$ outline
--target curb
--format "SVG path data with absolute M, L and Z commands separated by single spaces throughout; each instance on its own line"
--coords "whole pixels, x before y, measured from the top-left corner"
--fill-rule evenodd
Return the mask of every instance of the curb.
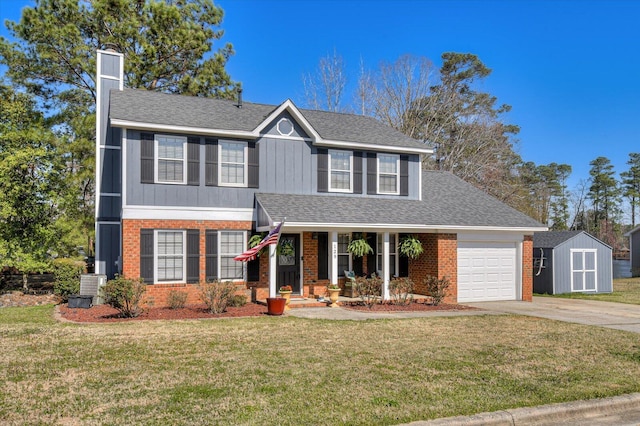
M 484 425 L 520 425 L 542 423 L 559 424 L 569 420 L 575 420 L 600 415 L 615 414 L 640 407 L 640 392 L 613 397 L 544 405 L 536 407 L 519 408 L 478 414 L 470 416 L 461 416 L 444 418 L 428 421 L 419 421 L 406 424 L 416 426 L 463 425 L 467 426 Z

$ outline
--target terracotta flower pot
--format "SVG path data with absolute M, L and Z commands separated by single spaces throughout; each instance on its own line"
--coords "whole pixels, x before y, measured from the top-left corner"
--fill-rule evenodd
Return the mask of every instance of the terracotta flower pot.
M 330 294 L 330 300 L 331 302 L 330 307 L 337 307 L 339 306 L 337 303 L 339 295 L 339 294 L 341 290 L 339 288 L 337 289 L 328 289 L 328 290 Z
M 269 315 L 282 315 L 284 312 L 286 304 L 286 299 L 279 297 L 274 298 L 267 298 L 267 306 Z

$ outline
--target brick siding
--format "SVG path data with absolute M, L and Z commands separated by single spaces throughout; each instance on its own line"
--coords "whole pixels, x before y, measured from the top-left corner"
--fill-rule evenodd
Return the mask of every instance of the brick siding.
M 417 237 L 422 243 L 424 251 L 417 259 L 409 260 L 409 277 L 414 281 L 415 287 L 414 292 L 418 294 L 426 294 L 425 279 L 429 276 L 435 276 L 439 278 L 447 277 L 451 283 L 448 289 L 447 294 L 444 300 L 445 303 L 456 303 L 457 299 L 457 234 L 418 234 Z

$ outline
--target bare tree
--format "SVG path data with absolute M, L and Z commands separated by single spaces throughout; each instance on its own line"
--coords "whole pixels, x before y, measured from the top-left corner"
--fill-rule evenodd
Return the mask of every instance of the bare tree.
M 342 99 L 347 81 L 344 60 L 334 49 L 334 53 L 320 59 L 316 73 L 303 74 L 303 82 L 306 104 L 310 108 L 335 112 L 339 112 L 343 110 L 342 103 Z
M 373 74 L 365 68 L 363 61 L 361 57 L 358 83 L 354 100 L 355 110 L 362 115 L 373 115 L 374 109 L 374 102 L 377 97 L 376 93 L 377 91 Z

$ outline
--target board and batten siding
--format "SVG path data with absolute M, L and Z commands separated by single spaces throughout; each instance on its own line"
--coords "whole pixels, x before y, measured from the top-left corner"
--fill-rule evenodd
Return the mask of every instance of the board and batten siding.
M 571 249 L 597 249 L 596 262 L 597 292 L 612 292 L 612 253 L 609 247 L 582 233 L 556 246 L 553 252 L 553 273 L 555 286 L 553 294 L 571 293 Z
M 259 188 L 244 188 L 206 185 L 206 152 L 205 137 L 200 138 L 200 178 L 199 185 L 186 185 L 141 183 L 141 168 L 140 131 L 129 130 L 127 134 L 126 156 L 127 160 L 126 205 L 195 207 L 253 208 L 255 192 L 317 195 L 317 164 L 316 157 L 318 149 L 309 142 L 298 139 L 271 138 L 267 136 L 260 138 L 256 144 L 259 154 Z M 420 160 L 418 155 L 408 155 L 409 184 L 408 197 L 401 198 L 417 199 L 419 195 L 419 181 L 415 178 L 420 172 Z M 363 179 L 363 194 L 352 194 L 330 193 L 337 196 L 366 196 L 366 179 Z M 363 161 L 363 176 L 366 176 L 366 161 Z M 386 198 L 393 198 L 398 196 L 382 196 Z M 220 137 L 219 141 L 226 140 Z
M 630 258 L 631 262 L 630 262 L 632 270 L 632 275 L 636 276 L 640 275 L 640 230 L 630 235 Z

